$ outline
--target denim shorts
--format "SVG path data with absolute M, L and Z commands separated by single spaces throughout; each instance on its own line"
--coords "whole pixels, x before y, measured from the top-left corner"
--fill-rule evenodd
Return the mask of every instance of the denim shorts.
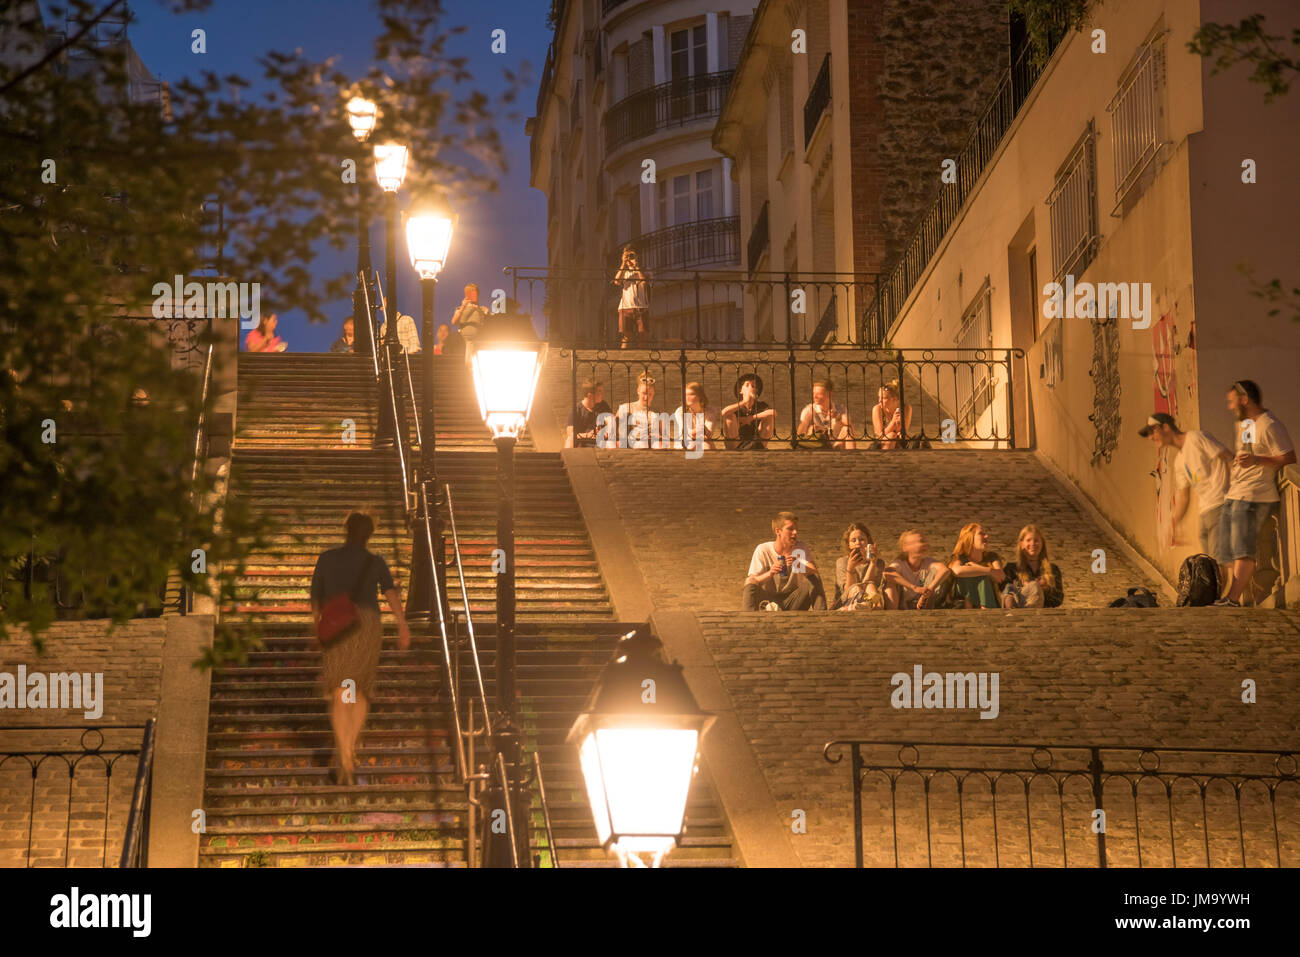
M 1214 556 L 1219 564 L 1229 564 L 1237 558 L 1251 559 L 1255 557 L 1260 529 L 1278 507 L 1278 502 L 1257 502 L 1227 499 L 1221 508 L 1218 542 L 1219 552 Z
M 1200 514 L 1199 533 L 1199 541 L 1202 552 L 1215 558 L 1216 562 L 1220 559 L 1221 550 L 1219 544 L 1221 540 L 1220 531 L 1221 515 L 1225 507 L 1221 504 L 1205 511 Z

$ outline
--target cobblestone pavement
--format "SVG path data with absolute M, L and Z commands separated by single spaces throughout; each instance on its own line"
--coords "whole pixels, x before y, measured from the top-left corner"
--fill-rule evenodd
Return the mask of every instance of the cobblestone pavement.
M 850 866 L 853 861 L 852 797 L 848 759 L 832 766 L 822 756 L 823 745 L 835 739 L 854 738 L 878 741 L 1286 750 L 1300 747 L 1300 612 L 1170 608 L 1150 610 L 1060 609 L 1028 613 L 944 611 L 927 614 L 816 613 L 800 616 L 794 629 L 789 615 L 708 613 L 697 616 L 709 648 L 786 827 L 805 814 L 808 833 L 793 836 L 795 850 L 807 866 Z M 986 776 L 971 774 L 959 795 L 952 775 L 933 780 L 928 802 L 918 774 L 904 774 L 893 797 L 883 774 L 869 776 L 863 800 L 867 864 L 893 866 L 895 807 L 900 865 L 942 865 L 967 866 L 1028 865 L 1031 834 L 1034 864 L 1041 866 L 1096 866 L 1097 855 L 1086 752 L 1056 751 L 1053 768 L 1079 771 L 1061 789 L 1044 775 L 1034 780 L 1027 800 L 1023 781 L 1003 776 L 997 786 L 997 841 L 994 845 L 992 788 Z M 1131 780 L 1116 775 L 1104 787 L 1109 864 L 1137 865 L 1136 820 L 1140 827 L 1143 865 L 1204 866 L 1208 828 L 1209 861 L 1215 866 L 1270 865 L 1300 866 L 1300 778 L 1292 778 L 1276 789 L 1280 848 L 1274 842 L 1266 787 L 1257 783 L 1242 788 L 1240 835 L 1233 789 L 1223 781 L 1208 786 L 1204 809 L 1195 784 L 1176 783 L 1172 805 L 1155 779 L 1140 783 L 1135 811 Z M 999 673 L 997 718 L 980 719 L 978 709 L 894 709 L 891 676 L 920 664 L 924 671 Z M 1025 754 L 922 747 L 920 764 L 1031 768 Z M 1271 760 L 1228 756 L 1162 756 L 1161 769 L 1275 774 Z M 1139 770 L 1132 755 L 1104 755 L 1107 771 Z M 898 765 L 897 746 L 869 751 L 868 761 Z M 1242 703 L 1242 682 L 1256 682 L 1257 704 Z
M 849 521 L 862 521 L 870 528 L 883 556 L 895 557 L 900 533 L 914 527 L 926 534 L 933 556 L 948 558 L 962 524 L 977 520 L 987 528 L 996 551 L 1011 555 L 1021 526 L 1036 522 L 1045 534 L 1050 557 L 1063 569 L 1067 607 L 1103 607 L 1135 584 L 1158 590 L 1030 453 L 961 451 L 851 452 L 714 452 L 691 461 L 678 452 L 607 450 L 596 453 L 656 607 L 705 611 L 740 609 L 741 588 L 755 545 L 772 538 L 771 519 L 778 511 L 793 511 L 800 519 L 800 535 L 830 583 L 842 533 Z M 1093 573 L 1094 548 L 1105 550 L 1105 574 Z

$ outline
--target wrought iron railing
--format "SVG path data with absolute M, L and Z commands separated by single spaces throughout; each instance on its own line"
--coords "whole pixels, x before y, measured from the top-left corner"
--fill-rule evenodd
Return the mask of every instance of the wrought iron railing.
M 644 234 L 631 243 L 639 255 L 642 269 L 654 271 L 670 270 L 739 262 L 739 218 L 734 217 L 721 217 L 675 225 Z
M 1052 36 L 1047 58 L 1037 58 L 1031 48 L 1024 51 L 1003 75 L 993 96 L 982 113 L 956 160 L 957 182 L 941 185 L 938 197 L 923 215 L 892 269 L 881 284 L 879 295 L 861 313 L 862 338 L 886 335 L 927 267 L 932 256 L 1002 142 L 1064 33 L 1063 28 Z
M 811 403 L 813 382 L 830 382 L 834 403 L 846 409 L 854 435 L 844 451 L 904 448 L 1012 448 L 1015 431 L 1011 370 L 1013 360 L 1024 357 L 1020 350 L 873 350 L 855 349 L 744 351 L 666 349 L 633 356 L 617 351 L 561 348 L 560 355 L 570 363 L 571 403 L 577 406 L 578 383 L 590 378 L 603 384 L 605 400 L 615 412 L 598 424 L 597 447 L 695 451 L 682 445 L 682 423 L 675 411 L 685 408 L 685 384 L 698 383 L 705 395 L 708 440 L 703 451 L 732 450 L 741 443 L 728 441 L 729 426 L 721 410 L 737 401 L 736 388 L 741 375 L 755 373 L 763 380 L 762 400 L 776 410 L 776 420 L 765 446 L 770 449 L 817 447 L 801 440 L 797 430 L 805 407 Z M 908 423 L 901 441 L 885 441 L 874 425 L 874 413 L 884 386 L 895 384 Z M 644 371 L 654 379 L 655 393 L 646 422 L 631 416 L 622 424 L 616 414 L 620 404 L 638 401 L 638 378 Z M 979 414 L 969 412 L 977 402 L 982 403 Z M 640 431 L 651 432 L 642 442 Z
M 20 860 L 9 858 L 10 850 L 0 851 L 0 866 L 109 866 L 108 847 L 113 830 L 114 808 L 126 808 L 122 850 L 116 859 L 121 867 L 147 866 L 150 800 L 153 766 L 154 720 L 150 719 L 143 725 L 129 724 L 18 726 L 0 728 L 0 735 L 20 735 L 29 742 L 78 736 L 77 745 L 55 743 L 0 750 L 0 794 L 9 808 L 26 808 L 26 821 L 6 821 L 5 835 L 26 837 Z M 114 771 L 123 759 L 138 758 L 131 796 L 114 792 Z M 73 846 L 74 814 L 76 831 L 87 832 L 102 826 L 98 865 L 93 861 L 94 849 Z M 106 748 L 106 735 L 135 742 Z
M 1085 132 L 1072 151 L 1062 169 L 1048 198 L 1050 232 L 1055 282 L 1063 282 L 1067 274 L 1081 274 L 1093 258 L 1099 239 L 1097 218 L 1095 138 L 1091 120 Z
M 1097 745 L 960 744 L 836 739 L 825 746 L 823 754 L 832 765 L 850 757 L 855 866 L 980 866 L 1145 867 L 1298 866 L 1297 838 L 1300 834 L 1300 752 L 1195 748 L 1183 749 Z
M 1156 157 L 1163 142 L 1164 45 L 1162 36 L 1144 46 L 1107 108 L 1111 115 L 1116 205 L 1122 204 L 1127 193 L 1137 185 L 1143 173 Z
M 612 106 L 605 115 L 607 152 L 612 152 L 624 145 L 664 129 L 714 117 L 720 113 L 733 73 L 728 70 L 714 73 L 678 78 L 632 94 Z
M 877 275 L 827 272 L 774 273 L 734 269 L 664 270 L 648 269 L 649 275 L 646 285 L 649 303 L 648 346 L 733 349 L 807 346 L 814 332 L 812 319 L 823 316 L 831 300 L 838 300 L 849 317 L 856 307 L 875 298 Z M 613 281 L 616 270 L 511 267 L 506 268 L 511 296 L 531 315 L 546 314 L 551 342 L 587 349 L 618 345 L 620 288 Z M 837 345 L 880 345 L 879 338 L 864 342 L 855 338 L 852 323 L 842 334 L 836 332 Z
M 803 110 L 805 149 L 810 144 L 819 121 L 829 105 L 831 96 L 830 54 L 826 53 L 816 78 L 810 88 Z
M 770 201 L 765 200 L 747 241 L 747 267 L 751 276 L 755 273 L 759 262 L 763 254 L 769 247 L 769 219 Z

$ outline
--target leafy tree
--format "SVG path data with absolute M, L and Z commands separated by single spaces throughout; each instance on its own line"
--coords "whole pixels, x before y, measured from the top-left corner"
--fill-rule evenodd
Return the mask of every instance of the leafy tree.
M 374 66 L 357 78 L 296 52 L 267 52 L 260 61 L 265 92 L 250 96 L 250 79 L 208 71 L 171 87 L 169 110 L 131 96 L 126 46 L 95 41 L 96 27 L 123 13 L 123 0 L 71 0 L 50 14 L 75 25 L 61 41 L 44 31 L 33 4 L 6 8 L 0 59 L 0 431 L 0 571 L 9 574 L 0 602 L 0 639 L 15 625 L 27 626 L 37 643 L 55 614 L 48 600 L 26 597 L 19 581 L 29 556 L 60 555 L 68 592 L 85 595 L 83 611 L 123 621 L 153 603 L 168 571 L 180 568 L 189 587 L 228 602 L 250 555 L 264 546 L 267 530 L 237 497 L 223 502 L 209 476 L 190 477 L 201 384 L 192 372 L 174 368 L 149 316 L 154 284 L 193 274 L 203 265 L 202 203 L 217 193 L 226 207 L 225 274 L 236 281 L 261 283 L 262 314 L 291 303 L 322 322 L 326 305 L 348 297 L 352 275 L 319 277 L 313 255 L 326 243 L 341 250 L 354 242 L 358 201 L 373 202 L 377 187 L 345 120 L 344 101 L 357 92 L 371 97 L 382 111 L 371 142 L 393 138 L 412 147 L 405 194 L 449 200 L 476 190 L 493 190 L 505 161 L 495 117 L 510 118 L 519 80 L 507 71 L 507 93 L 494 99 L 473 88 L 466 59 L 448 55 L 448 41 L 460 29 L 444 27 L 441 4 L 424 0 L 372 0 L 378 22 Z M 243 656 L 240 637 L 223 628 L 208 663 Z M 191 573 L 191 549 L 206 548 L 209 575 Z M 209 0 L 173 0 L 176 11 L 204 10 Z M 358 163 L 353 183 L 343 173 L 348 160 Z
M 1101 0 L 1007 0 L 1008 13 L 1013 16 L 1019 16 L 1024 22 L 1029 50 L 1029 59 L 1036 66 L 1042 66 L 1050 56 L 1055 44 L 1068 29 L 1081 30 L 1089 22 L 1091 9 Z

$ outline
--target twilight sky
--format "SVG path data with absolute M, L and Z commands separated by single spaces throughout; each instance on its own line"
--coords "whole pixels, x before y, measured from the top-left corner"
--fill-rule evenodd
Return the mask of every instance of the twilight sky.
M 136 0 L 130 5 L 136 17 L 128 35 L 144 63 L 160 80 L 173 81 L 202 69 L 243 74 L 251 80 L 261 78 L 257 58 L 269 49 L 290 50 L 299 46 L 313 60 L 337 54 L 341 71 L 361 76 L 371 61 L 377 19 L 366 0 L 215 0 L 207 13 L 174 16 L 155 0 Z M 545 197 L 528 185 L 529 149 L 522 121 L 501 120 L 508 167 L 497 192 L 456 210 L 461 216 L 447 266 L 439 281 L 434 320 L 448 323 L 467 281 L 478 281 L 485 301 L 494 287 L 505 287 L 503 265 L 546 265 Z M 523 116 L 531 115 L 550 34 L 545 25 L 547 4 L 540 0 L 445 0 L 445 26 L 464 25 L 469 30 L 451 41 L 450 54 L 467 56 L 476 86 L 491 97 L 505 88 L 500 75 L 506 65 L 530 77 L 516 104 Z M 327 351 L 352 307 L 349 299 L 338 303 L 331 326 L 309 323 L 299 310 L 280 311 L 279 334 L 288 341 L 290 351 Z M 398 237 L 398 308 L 419 318 L 419 286 L 407 257 L 404 238 Z M 354 269 L 356 258 L 354 243 L 341 252 L 324 248 L 316 261 L 316 271 L 323 276 Z M 372 261 L 383 273 L 383 219 L 375 218 L 371 229 Z M 207 54 L 191 54 L 190 31 L 199 26 L 206 31 Z M 492 30 L 506 29 L 507 53 L 494 55 L 490 49 Z

